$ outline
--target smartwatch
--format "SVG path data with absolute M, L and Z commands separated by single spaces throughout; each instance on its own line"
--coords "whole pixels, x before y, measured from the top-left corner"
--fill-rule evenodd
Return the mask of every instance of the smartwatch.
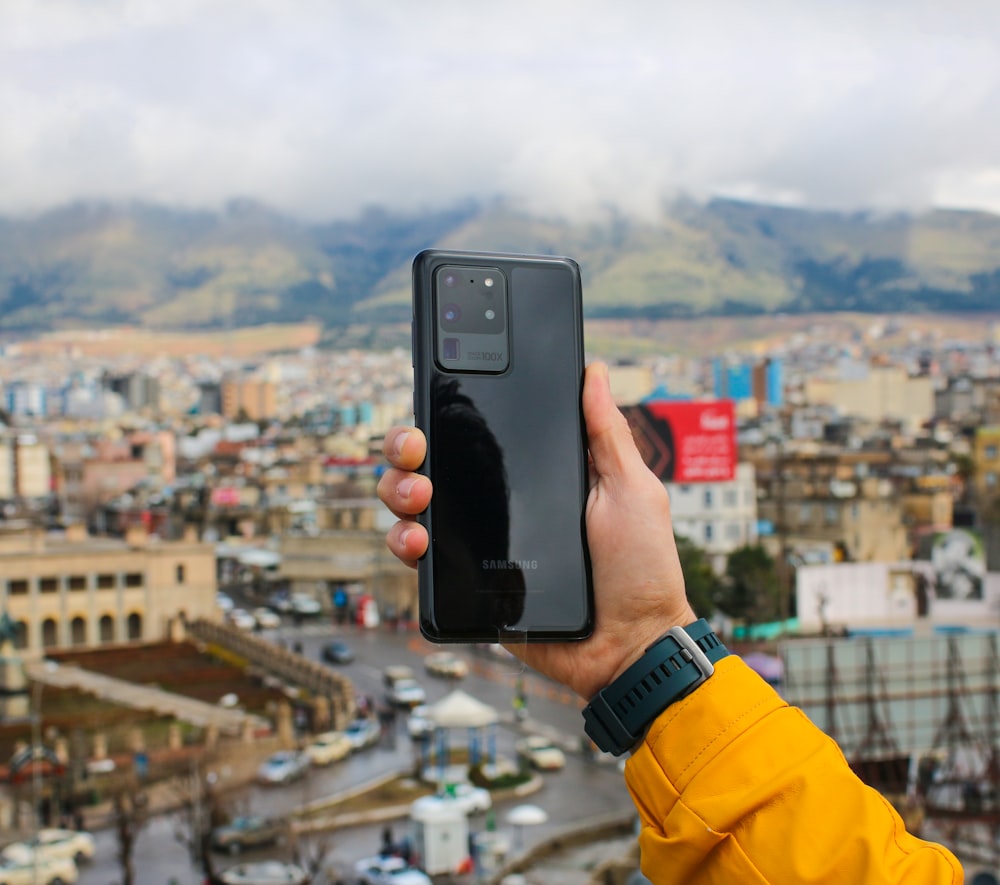
M 636 745 L 649 725 L 666 707 L 689 694 L 708 679 L 714 671 L 714 663 L 730 654 L 704 618 L 684 627 L 673 627 L 652 643 L 642 656 L 609 685 L 597 693 L 583 711 L 586 735 L 603 751 L 619 756 Z

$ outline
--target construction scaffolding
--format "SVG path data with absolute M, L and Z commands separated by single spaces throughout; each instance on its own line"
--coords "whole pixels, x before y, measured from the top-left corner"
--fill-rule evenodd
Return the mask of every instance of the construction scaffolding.
M 848 761 L 862 778 L 888 795 L 906 795 L 920 803 L 930 831 L 942 833 L 950 844 L 983 857 L 1000 859 L 1000 641 L 996 632 L 946 632 L 925 637 L 899 636 L 871 636 L 843 639 L 788 640 L 778 647 L 784 664 L 783 696 L 838 742 Z

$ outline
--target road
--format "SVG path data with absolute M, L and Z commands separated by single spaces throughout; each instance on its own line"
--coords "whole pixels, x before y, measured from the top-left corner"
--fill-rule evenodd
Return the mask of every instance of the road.
M 464 645 L 452 649 L 470 663 L 472 671 L 457 687 L 497 709 L 504 720 L 496 735 L 497 753 L 514 759 L 513 742 L 520 733 L 512 718 L 515 683 L 522 681 L 532 728 L 560 736 L 574 748 L 583 729 L 578 700 L 545 679 L 523 669 L 518 661 L 474 652 Z M 382 669 L 391 664 L 411 665 L 427 691 L 429 703 L 439 700 L 457 686 L 424 674 L 421 657 L 435 648 L 415 634 L 337 628 L 323 624 L 308 624 L 298 627 L 287 625 L 264 636 L 289 644 L 300 643 L 303 654 L 317 660 L 323 643 L 333 635 L 346 639 L 356 651 L 356 661 L 339 667 L 352 680 L 357 691 L 380 701 L 383 695 Z M 282 816 L 303 805 L 375 779 L 380 775 L 413 767 L 414 749 L 405 731 L 405 716 L 398 717 L 394 736 L 385 737 L 380 745 L 353 755 L 329 768 L 312 770 L 307 779 L 285 787 L 246 786 L 228 796 L 230 807 Z M 548 822 L 518 834 L 518 842 L 525 848 L 569 827 L 611 814 L 631 811 L 632 804 L 617 766 L 604 760 L 596 763 L 570 752 L 565 770 L 545 775 L 543 788 L 528 800 L 548 811 Z M 166 815 L 151 819 L 136 839 L 134 855 L 138 885 L 202 885 L 185 847 L 175 838 L 175 830 L 183 828 L 176 816 Z M 345 869 L 358 859 L 376 852 L 381 843 L 382 823 L 337 831 L 326 836 L 328 863 Z M 93 861 L 81 867 L 80 885 L 112 885 L 121 881 L 116 837 L 109 829 L 97 832 L 97 853 Z M 284 848 L 246 852 L 244 859 L 281 858 Z M 510 800 L 496 806 L 496 821 L 502 827 L 506 808 L 518 802 Z M 406 832 L 407 822 L 401 819 L 392 825 L 397 838 Z M 224 868 L 229 860 L 219 855 L 219 868 Z M 223 782 L 227 773 L 224 768 L 216 773 Z M 483 820 L 473 821 L 473 829 L 483 827 Z M 315 850 L 306 840 L 303 848 Z

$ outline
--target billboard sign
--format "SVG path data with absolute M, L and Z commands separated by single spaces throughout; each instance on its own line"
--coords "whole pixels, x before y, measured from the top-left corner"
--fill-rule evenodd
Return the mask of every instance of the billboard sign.
M 623 408 L 640 451 L 647 464 L 662 481 L 677 483 L 724 482 L 734 479 L 737 457 L 734 405 L 732 399 L 707 402 L 665 400 L 648 402 Z

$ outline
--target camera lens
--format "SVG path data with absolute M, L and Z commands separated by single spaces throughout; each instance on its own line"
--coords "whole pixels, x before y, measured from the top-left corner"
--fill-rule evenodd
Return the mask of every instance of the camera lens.
M 452 274 L 447 274 L 443 279 L 444 285 L 448 287 L 454 287 L 456 281 L 456 277 Z
M 461 310 L 458 304 L 450 303 L 443 308 L 442 315 L 443 322 L 448 323 L 456 323 L 461 317 Z

